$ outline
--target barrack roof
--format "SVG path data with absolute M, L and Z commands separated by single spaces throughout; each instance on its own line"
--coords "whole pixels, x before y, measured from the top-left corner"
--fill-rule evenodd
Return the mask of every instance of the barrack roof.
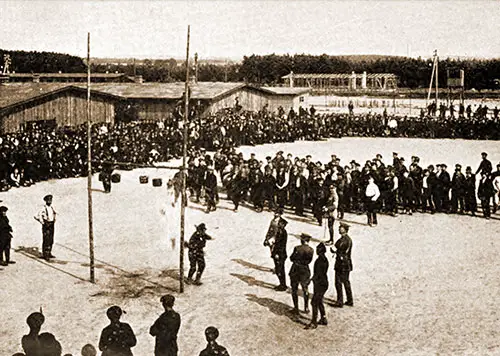
M 295 79 L 348 79 L 352 78 L 353 74 L 351 73 L 321 73 L 317 74 L 313 73 L 305 73 L 301 74 L 297 73 L 292 73 L 281 77 L 284 79 L 288 79 L 292 77 Z M 398 77 L 392 73 L 371 73 L 367 75 L 367 79 L 390 78 L 396 79 Z M 362 77 L 362 73 L 355 73 L 354 75 L 358 78 Z

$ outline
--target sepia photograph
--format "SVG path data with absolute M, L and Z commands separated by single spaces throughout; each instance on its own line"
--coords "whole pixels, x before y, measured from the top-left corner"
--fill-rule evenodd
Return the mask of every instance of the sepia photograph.
M 496 0 L 465 1 L 229 0 L 0 0 L 2 31 L 0 45 L 0 356 L 185 356 L 500 355 L 500 2 Z

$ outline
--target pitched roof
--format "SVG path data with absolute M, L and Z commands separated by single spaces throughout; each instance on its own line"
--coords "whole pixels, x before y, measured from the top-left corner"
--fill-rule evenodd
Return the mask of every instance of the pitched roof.
M 42 97 L 61 90 L 70 86 L 70 83 L 13 83 L 11 84 L 0 84 L 0 109 L 6 108 L 19 103 Z
M 31 78 L 35 77 L 46 78 L 86 78 L 88 73 L 8 73 L 2 75 L 13 78 Z M 91 73 L 91 78 L 99 78 L 114 79 L 123 77 L 126 74 L 122 73 Z
M 304 87 L 251 87 L 253 88 L 264 92 L 267 93 L 275 95 L 292 95 L 294 96 L 306 93 L 310 91 L 310 88 Z
M 185 84 L 182 82 L 175 82 L 173 83 L 92 83 L 91 88 L 95 91 L 105 93 L 124 98 L 145 99 L 181 99 L 185 89 Z M 190 83 L 191 99 L 212 100 L 222 95 L 228 94 L 246 85 L 243 83 L 207 82 Z M 77 84 L 78 87 L 84 87 L 86 86 Z

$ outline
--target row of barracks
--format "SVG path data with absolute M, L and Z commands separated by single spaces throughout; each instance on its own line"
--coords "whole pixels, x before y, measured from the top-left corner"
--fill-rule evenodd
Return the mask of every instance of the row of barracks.
M 49 123 L 54 126 L 79 126 L 87 121 L 87 89 L 84 83 L 57 83 L 39 82 L 37 83 L 8 83 L 0 84 L 0 133 L 8 133 L 17 132 L 35 122 Z M 92 123 L 114 123 L 117 119 L 118 108 L 134 107 L 134 120 L 151 121 L 168 120 L 183 97 L 185 88 L 183 83 L 145 83 L 138 81 L 131 83 L 91 83 L 91 114 Z M 191 102 L 201 109 L 200 115 L 207 115 L 226 108 L 233 108 L 237 102 L 244 110 L 257 111 L 267 105 L 267 111 L 274 112 L 281 106 L 287 112 L 293 107 L 297 112 L 300 106 L 308 107 L 309 88 L 273 87 L 255 87 L 242 83 L 198 82 L 190 84 L 190 94 Z

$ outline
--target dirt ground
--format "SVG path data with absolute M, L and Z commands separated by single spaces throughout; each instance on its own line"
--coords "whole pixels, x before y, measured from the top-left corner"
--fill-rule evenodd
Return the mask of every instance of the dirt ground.
M 160 214 L 166 189 L 139 184 L 139 174 L 166 178 L 172 171 L 149 169 L 122 172 L 122 182 L 113 186 L 111 194 L 104 194 L 96 176 L 94 183 L 94 223 L 97 285 L 89 284 L 87 221 L 86 178 L 44 182 L 29 188 L 12 189 L 0 195 L 14 229 L 13 258 L 18 263 L 0 269 L 0 355 L 10 355 L 21 350 L 20 338 L 29 331 L 24 321 L 29 314 L 42 308 L 46 318 L 42 331 L 52 331 L 63 346 L 63 352 L 78 355 L 86 342 L 97 346 L 100 331 L 107 325 L 106 308 L 118 304 L 128 313 L 121 320 L 130 323 L 137 336 L 138 344 L 132 351 L 138 356 L 153 354 L 154 340 L 149 334 L 149 328 L 162 310 L 159 299 L 162 294 L 173 293 L 177 297 L 175 309 L 181 314 L 182 322 L 178 340 L 180 355 L 198 355 L 205 345 L 204 329 L 211 324 L 220 329 L 219 341 L 233 355 L 500 355 L 500 262 L 500 213 L 488 221 L 478 217 L 446 215 L 380 216 L 378 228 L 367 227 L 364 216 L 346 214 L 346 219 L 351 225 L 354 270 L 351 275 L 355 307 L 338 309 L 327 306 L 328 325 L 314 330 L 303 330 L 311 315 L 302 314 L 298 321 L 288 312 L 292 303 L 290 292 L 276 292 L 272 289 L 277 283 L 268 249 L 262 245 L 272 212 L 257 213 L 245 206 L 237 213 L 232 212 L 232 205 L 223 198 L 216 212 L 206 215 L 202 206 L 192 203 L 187 210 L 186 237 L 194 233 L 195 225 L 204 221 L 215 240 L 207 242 L 206 253 L 207 266 L 201 286 L 187 286 L 184 294 L 178 294 L 179 243 L 173 250 L 170 238 L 178 232 L 166 232 L 165 218 Z M 458 162 L 477 168 L 481 151 L 487 151 L 493 163 L 500 161 L 500 147 L 497 142 L 451 140 L 368 139 L 348 138 L 317 142 L 308 142 L 240 148 L 247 155 L 254 151 L 260 159 L 279 150 L 300 155 L 312 153 L 314 160 L 327 160 L 332 153 L 339 155 L 344 164 L 355 158 L 359 163 L 381 152 L 386 163 L 392 160 L 391 151 L 397 151 L 407 159 L 417 153 L 423 166 L 443 162 L 451 166 Z M 43 204 L 42 197 L 49 193 L 54 194 L 54 206 L 58 213 L 53 253 L 58 257 L 50 264 L 34 257 L 41 244 L 41 227 L 32 217 Z M 300 218 L 286 212 L 289 254 L 299 242 L 300 232 L 309 232 L 314 238 L 312 245 L 325 238 L 325 230 L 313 223 L 312 217 Z M 333 260 L 329 254 L 331 269 L 327 302 L 334 301 Z

